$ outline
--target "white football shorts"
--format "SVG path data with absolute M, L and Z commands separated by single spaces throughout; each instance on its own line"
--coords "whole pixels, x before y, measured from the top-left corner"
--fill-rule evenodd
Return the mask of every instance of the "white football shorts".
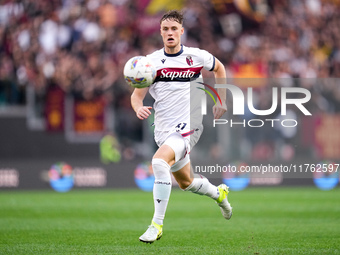
M 200 125 L 198 128 L 188 129 L 185 128 L 186 124 L 184 123 L 179 123 L 173 130 L 169 131 L 155 131 L 155 141 L 159 147 L 165 144 L 169 146 L 174 150 L 175 154 L 175 164 L 171 168 L 171 172 L 175 172 L 183 168 L 186 164 L 190 162 L 190 158 L 189 155 L 191 150 L 198 141 L 203 131 L 203 125 Z

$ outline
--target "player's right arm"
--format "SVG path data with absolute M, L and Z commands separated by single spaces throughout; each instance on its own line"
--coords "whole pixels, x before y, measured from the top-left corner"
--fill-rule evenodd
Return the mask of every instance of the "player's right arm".
M 148 118 L 151 113 L 150 109 L 152 109 L 152 107 L 150 106 L 145 106 L 143 105 L 143 101 L 148 91 L 148 88 L 135 88 L 131 96 L 131 103 L 132 107 L 136 113 L 136 116 L 140 119 L 142 120 Z

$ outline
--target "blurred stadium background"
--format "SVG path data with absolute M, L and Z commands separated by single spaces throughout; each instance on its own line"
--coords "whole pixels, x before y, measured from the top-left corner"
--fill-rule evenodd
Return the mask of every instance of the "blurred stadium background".
M 313 96 L 306 106 L 313 116 L 304 116 L 295 107 L 289 108 L 287 118 L 296 119 L 299 124 L 294 128 L 232 128 L 222 127 L 212 131 L 207 124 L 202 137 L 192 154 L 193 164 L 200 164 L 204 159 L 236 165 L 325 163 L 328 167 L 331 163 L 339 164 L 340 154 L 340 29 L 340 0 L 335 0 L 120 0 L 0 0 L 0 254 L 276 254 L 339 254 L 339 173 L 283 177 L 280 173 L 252 178 L 247 175 L 208 176 L 215 185 L 227 180 L 234 190 L 245 190 L 231 193 L 230 199 L 234 214 L 232 220 L 225 222 L 211 200 L 174 189 L 167 213 L 164 238 L 152 246 L 146 246 L 138 241 L 152 215 L 152 193 L 138 190 L 151 191 L 154 179 L 148 162 L 156 148 L 153 140 L 152 117 L 147 121 L 138 120 L 130 105 L 131 88 L 126 85 L 122 73 L 125 62 L 132 56 L 147 54 L 163 46 L 159 31 L 159 18 L 167 9 L 182 9 L 185 15 L 183 44 L 208 50 L 222 61 L 230 78 L 243 79 L 254 88 L 255 109 L 267 109 L 271 106 L 271 87 L 301 87 L 309 90 Z M 224 118 L 231 119 L 232 106 L 229 100 L 230 107 Z M 246 113 L 244 119 L 263 118 Z M 279 118 L 276 112 L 267 118 Z M 274 78 L 275 82 L 267 82 L 266 78 Z M 149 96 L 146 103 L 151 105 L 152 101 Z M 205 72 L 205 77 L 211 77 L 211 73 Z
M 130 57 L 137 55 L 145 55 L 163 46 L 159 32 L 159 18 L 167 9 L 180 9 L 184 11 L 185 17 L 183 44 L 208 50 L 222 61 L 230 78 L 274 78 L 285 81 L 274 86 L 304 87 L 313 94 L 308 106 L 313 112 L 313 117 L 299 116 L 295 108 L 290 111 L 291 116 L 299 120 L 299 126 L 291 132 L 276 129 L 266 130 L 234 129 L 222 151 L 212 141 L 207 153 L 212 158 L 224 157 L 229 162 L 239 161 L 296 162 L 310 161 L 339 163 L 340 153 L 340 86 L 337 79 L 340 75 L 340 1 L 334 0 L 226 0 L 174 1 L 146 0 L 140 1 L 118 0 L 2 0 L 0 6 L 0 189 L 49 189 L 53 173 L 49 172 L 53 165 L 63 161 L 73 169 L 75 188 L 106 187 L 115 188 L 136 187 L 135 177 L 143 179 L 150 175 L 147 162 L 135 170 L 138 164 L 148 161 L 155 149 L 150 123 L 138 120 L 130 106 L 131 89 L 126 85 L 122 73 L 123 66 Z M 255 90 L 258 108 L 267 109 L 271 101 L 270 85 L 259 82 Z M 286 184 L 305 185 L 313 185 L 312 177 L 307 180 L 297 179 Z M 282 180 L 270 183 L 257 180 L 250 185 L 264 185 L 285 184 Z M 210 144 L 202 139 L 201 144 Z M 210 78 L 210 73 L 203 73 Z M 148 104 L 153 102 L 147 98 Z

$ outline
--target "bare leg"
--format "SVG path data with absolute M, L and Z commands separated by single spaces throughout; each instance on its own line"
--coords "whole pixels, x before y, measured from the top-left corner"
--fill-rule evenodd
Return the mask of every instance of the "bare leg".
M 181 189 L 195 193 L 201 195 L 205 195 L 210 197 L 214 199 L 215 200 L 219 198 L 220 194 L 219 189 L 214 185 L 209 182 L 208 179 L 201 175 L 197 175 L 194 179 L 193 173 L 191 173 L 191 166 L 190 162 L 181 169 L 179 171 L 173 172 L 173 175 L 178 183 Z
M 187 164 L 181 169 L 175 172 L 173 172 L 173 175 L 178 183 L 180 188 L 184 190 L 192 183 L 194 179 L 192 174 L 191 173 L 191 166 L 190 162 Z

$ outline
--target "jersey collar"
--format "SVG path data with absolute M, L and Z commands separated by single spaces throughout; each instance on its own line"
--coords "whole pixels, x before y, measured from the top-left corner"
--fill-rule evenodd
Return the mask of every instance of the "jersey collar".
M 165 52 L 165 48 L 164 51 L 164 55 L 168 57 L 174 57 L 178 56 L 183 53 L 183 46 L 181 43 L 181 47 L 180 51 L 174 54 L 169 54 Z

